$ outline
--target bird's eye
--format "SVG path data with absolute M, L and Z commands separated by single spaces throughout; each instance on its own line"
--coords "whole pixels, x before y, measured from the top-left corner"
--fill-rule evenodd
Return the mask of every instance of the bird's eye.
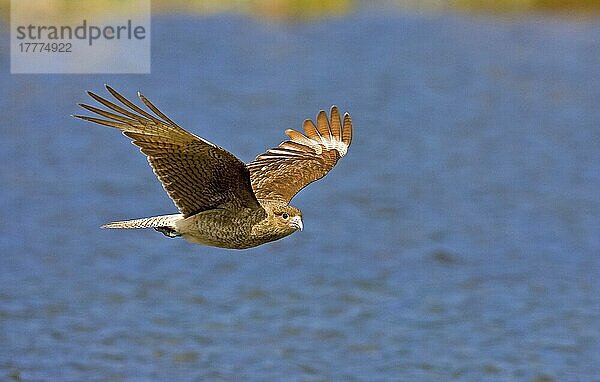
M 281 217 L 285 220 L 286 220 L 290 217 L 289 216 L 288 214 L 284 212 L 285 213 L 282 213 Z

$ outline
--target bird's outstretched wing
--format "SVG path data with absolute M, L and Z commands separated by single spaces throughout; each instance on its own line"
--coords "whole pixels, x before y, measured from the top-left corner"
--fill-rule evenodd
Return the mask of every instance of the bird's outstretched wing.
M 154 115 L 137 106 L 106 84 L 107 91 L 125 107 L 120 106 L 91 92 L 87 92 L 92 98 L 109 109 L 105 110 L 84 104 L 80 106 L 104 118 L 77 115 L 74 117 L 119 129 L 137 145 L 146 156 L 154 172 L 170 197 L 183 215 L 187 217 L 206 210 L 224 206 L 261 208 L 254 194 L 251 186 L 249 172 L 244 163 L 227 151 L 183 129 L 165 115 L 141 94 L 137 95 Z
M 331 122 L 328 122 L 326 111 L 320 111 L 317 117 L 317 126 L 310 120 L 305 120 L 303 126 L 305 134 L 289 129 L 284 132 L 291 138 L 281 143 L 277 148 L 270 149 L 266 152 L 260 155 L 252 162 L 247 165 L 250 171 L 252 184 L 256 197 L 260 200 L 270 200 L 283 201 L 287 203 L 305 186 L 325 176 L 346 153 L 351 143 L 352 135 L 352 122 L 348 112 L 344 115 L 342 124 L 337 106 L 331 106 Z

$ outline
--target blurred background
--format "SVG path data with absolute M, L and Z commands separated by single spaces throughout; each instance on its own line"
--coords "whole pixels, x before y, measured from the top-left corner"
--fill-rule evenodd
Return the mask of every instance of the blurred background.
M 9 1 L 0 2 L 1 219 L 0 260 L 0 379 L 18 381 L 246 380 L 565 381 L 591 381 L 600 376 L 600 6 L 597 1 L 323 1 L 152 1 L 152 75 L 11 75 L 9 63 Z M 303 210 L 305 230 L 282 240 L 250 250 L 234 251 L 198 246 L 151 231 L 102 231 L 98 227 L 107 221 L 176 212 L 143 157 L 119 132 L 68 117 L 83 112 L 75 104 L 89 101 L 85 89 L 105 95 L 104 82 L 132 98 L 138 89 L 182 126 L 249 161 L 285 138 L 283 131 L 335 104 L 352 115 L 356 133 L 349 153 L 327 177 L 302 191 L 292 202 Z

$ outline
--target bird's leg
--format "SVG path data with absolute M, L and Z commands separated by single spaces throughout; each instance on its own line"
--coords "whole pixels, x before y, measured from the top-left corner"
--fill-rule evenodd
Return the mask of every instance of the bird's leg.
M 175 229 L 168 227 L 155 227 L 154 229 L 159 232 L 163 233 L 164 235 L 172 238 L 181 236 L 182 235 L 175 230 Z

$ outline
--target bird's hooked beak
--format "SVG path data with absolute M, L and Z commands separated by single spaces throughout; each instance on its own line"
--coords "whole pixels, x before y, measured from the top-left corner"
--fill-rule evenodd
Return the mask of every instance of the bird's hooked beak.
M 290 221 L 291 226 L 292 226 L 301 231 L 303 230 L 303 224 L 302 220 L 300 216 L 295 216 L 291 218 Z

